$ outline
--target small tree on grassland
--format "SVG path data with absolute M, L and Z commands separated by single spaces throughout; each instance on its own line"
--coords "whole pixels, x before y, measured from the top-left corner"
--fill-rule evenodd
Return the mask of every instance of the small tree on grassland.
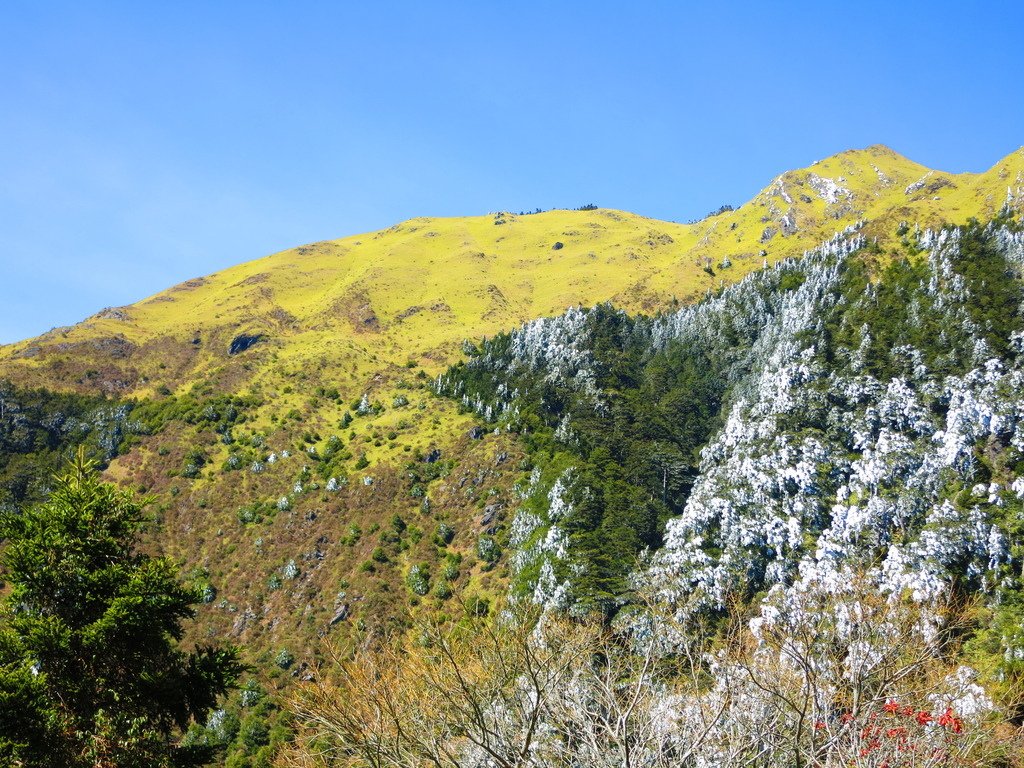
M 203 764 L 211 755 L 175 746 L 176 737 L 192 720 L 202 720 L 243 670 L 235 648 L 200 647 L 188 653 L 179 647 L 182 621 L 191 617 L 200 595 L 182 584 L 169 561 L 138 553 L 135 540 L 142 524 L 141 505 L 131 493 L 102 482 L 81 451 L 69 472 L 55 479 L 49 500 L 25 511 L 9 511 L 0 516 L 0 536 L 8 541 L 1 560 L 3 575 L 12 588 L 0 614 L 0 758 L 7 764 L 26 766 L 102 766 L 110 768 Z

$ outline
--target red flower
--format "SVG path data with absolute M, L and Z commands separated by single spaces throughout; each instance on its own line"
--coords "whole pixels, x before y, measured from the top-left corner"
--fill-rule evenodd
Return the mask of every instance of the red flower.
M 962 721 L 956 716 L 951 708 L 947 708 L 943 714 L 939 717 L 937 721 L 940 726 L 951 729 L 955 733 L 960 733 L 962 730 Z
M 905 716 L 910 717 L 914 715 L 915 711 L 913 707 L 909 706 L 904 706 L 900 712 Z
M 932 716 L 929 712 L 921 710 L 917 713 L 916 718 L 918 724 L 923 725 L 927 725 L 933 720 Z
M 814 724 L 815 730 L 823 730 L 827 727 L 823 720 L 817 720 Z
M 840 719 L 843 723 L 847 723 L 851 722 L 854 718 L 852 714 L 848 712 L 843 714 Z
M 897 701 L 889 700 L 884 706 L 885 712 L 889 713 L 894 714 L 900 711 L 901 708 Z

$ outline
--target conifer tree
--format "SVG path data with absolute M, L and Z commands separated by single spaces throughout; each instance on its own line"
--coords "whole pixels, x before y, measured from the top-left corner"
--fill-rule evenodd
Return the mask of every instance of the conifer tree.
M 192 617 L 198 594 L 180 582 L 172 563 L 137 551 L 137 537 L 143 522 L 142 505 L 132 494 L 100 480 L 93 465 L 81 451 L 68 472 L 56 478 L 48 501 L 22 511 L 9 511 L 0 516 L 0 536 L 7 541 L 0 563 L 11 591 L 0 610 L 0 761 L 20 766 L 108 766 L 112 768 L 201 764 L 211 756 L 175 746 L 177 736 L 193 720 L 203 719 L 242 671 L 236 648 L 199 647 L 188 652 L 179 646 L 183 621 Z

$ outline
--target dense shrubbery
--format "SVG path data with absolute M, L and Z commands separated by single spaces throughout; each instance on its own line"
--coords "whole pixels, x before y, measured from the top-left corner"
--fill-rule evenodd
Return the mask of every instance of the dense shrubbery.
M 222 444 L 233 445 L 232 428 L 246 421 L 246 411 L 258 406 L 260 401 L 253 397 L 203 395 L 196 393 L 140 402 L 111 400 L 106 398 L 40 390 L 22 390 L 0 381 L 0 504 L 10 505 L 37 501 L 45 495 L 49 480 L 78 446 L 84 446 L 89 456 L 102 465 L 128 449 L 140 436 L 156 434 L 173 422 L 189 425 L 200 431 L 209 430 L 218 435 Z M 260 458 L 253 446 L 236 446 L 222 468 L 226 472 L 250 466 Z M 189 451 L 181 467 L 181 474 L 189 478 L 197 478 L 209 459 L 205 451 L 197 447 Z
M 262 400 L 253 396 L 221 395 L 204 395 L 197 392 L 139 403 L 133 410 L 133 417 L 141 426 L 145 434 L 156 434 L 169 422 L 178 422 L 212 430 L 221 435 L 230 434 L 231 427 L 246 422 L 246 411 L 258 407 Z
M 952 612 L 935 632 L 931 617 L 911 600 L 886 600 L 865 575 L 848 571 L 843 589 L 809 589 L 801 606 L 773 604 L 747 625 L 741 616 L 716 629 L 703 623 L 681 622 L 659 602 L 613 627 L 525 610 L 522 603 L 502 609 L 494 621 L 470 614 L 455 625 L 423 621 L 406 645 L 364 646 L 340 655 L 294 698 L 300 737 L 289 755 L 290 764 L 307 768 L 332 765 L 332 755 L 347 755 L 351 764 L 380 768 L 495 765 L 505 768 L 569 768 L 575 766 L 697 766 L 787 768 L 794 766 L 1018 766 L 1021 744 L 974 681 L 956 666 L 958 617 Z
M 38 501 L 45 495 L 50 479 L 77 445 L 84 445 L 92 458 L 104 463 L 117 455 L 126 437 L 139 429 L 131 415 L 131 405 L 98 397 L 38 390 L 22 390 L 0 381 L 0 504 L 16 504 Z

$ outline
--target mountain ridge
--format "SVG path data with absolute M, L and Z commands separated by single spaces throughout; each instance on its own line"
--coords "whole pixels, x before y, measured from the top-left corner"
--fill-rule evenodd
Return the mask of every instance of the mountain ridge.
M 865 219 L 865 235 L 889 241 L 900 220 L 928 225 L 993 215 L 1006 202 L 1019 206 L 1024 199 L 1024 150 L 1016 150 L 982 173 L 953 174 L 928 169 L 883 145 L 848 150 L 778 176 L 747 203 L 691 224 L 678 224 L 611 209 L 550 211 L 525 215 L 503 212 L 473 217 L 416 217 L 382 230 L 299 246 L 184 282 L 125 307 L 107 308 L 77 324 L 0 348 L 0 374 L 19 383 L 144 396 L 213 374 L 218 386 L 229 390 L 252 380 L 227 352 L 235 336 L 254 335 L 303 366 L 328 358 L 324 373 L 341 377 L 346 387 L 364 387 L 384 368 L 401 365 L 412 355 L 436 372 L 452 361 L 462 339 L 495 333 L 535 317 L 556 314 L 568 306 L 612 301 L 630 311 L 651 313 L 733 282 L 759 266 L 802 253 L 854 222 Z M 333 355 L 348 361 L 340 367 L 330 362 Z

